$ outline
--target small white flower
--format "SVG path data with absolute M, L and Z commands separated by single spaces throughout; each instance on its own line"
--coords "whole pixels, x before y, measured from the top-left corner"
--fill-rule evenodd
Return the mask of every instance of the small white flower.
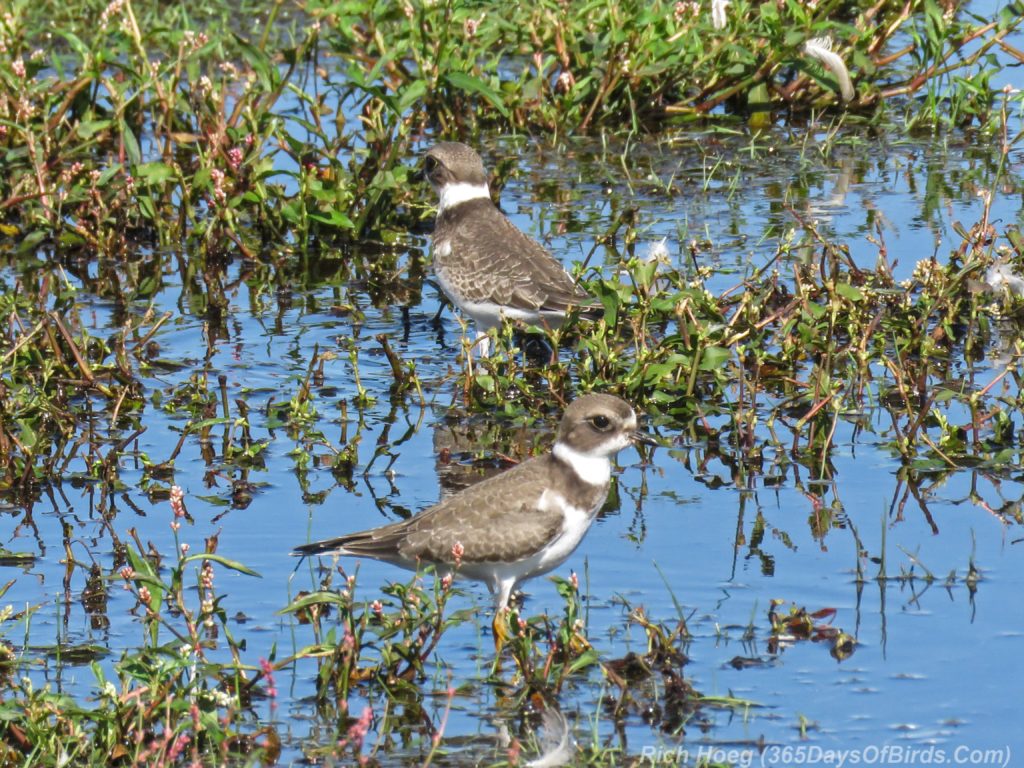
M 217 706 L 227 708 L 235 705 L 236 701 L 234 696 L 225 691 L 218 689 L 212 691 L 213 698 Z

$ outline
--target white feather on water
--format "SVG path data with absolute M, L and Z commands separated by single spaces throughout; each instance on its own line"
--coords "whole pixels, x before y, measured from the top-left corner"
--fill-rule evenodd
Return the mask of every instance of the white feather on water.
M 804 44 L 803 49 L 804 53 L 818 61 L 835 77 L 838 83 L 843 101 L 848 102 L 854 98 L 855 91 L 849 71 L 843 59 L 837 54 L 832 51 L 832 40 L 826 36 L 807 40 Z

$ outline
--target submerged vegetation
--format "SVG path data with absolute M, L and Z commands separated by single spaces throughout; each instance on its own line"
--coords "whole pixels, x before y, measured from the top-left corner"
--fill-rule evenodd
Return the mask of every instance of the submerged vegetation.
M 85 488 L 110 548 L 98 552 L 67 522 L 63 540 L 66 603 L 75 583 L 93 627 L 109 623 L 111 591 L 131 596 L 125 612 L 140 634 L 113 660 L 107 648 L 58 644 L 42 651 L 23 642 L 41 605 L 0 613 L 0 765 L 274 763 L 287 740 L 270 716 L 285 672 L 316 679 L 313 707 L 326 729 L 315 742 L 286 744 L 314 760 L 365 762 L 397 746 L 428 764 L 447 750 L 444 722 L 461 685 L 493 685 L 501 694 L 506 733 L 487 759 L 514 765 L 540 732 L 565 727 L 558 696 L 568 684 L 596 689 L 594 721 L 642 721 L 671 738 L 709 724 L 714 709 L 741 714 L 758 704 L 743 697 L 703 695 L 686 680 L 687 617 L 656 617 L 622 599 L 621 632 L 642 637 L 635 652 L 612 659 L 589 634 L 578 581 L 556 579 L 563 615 L 509 616 L 511 641 L 477 683 L 442 681 L 435 659 L 447 633 L 476 625 L 473 611 L 448 605 L 456 588 L 423 576 L 357 599 L 355 576 L 335 569 L 309 571 L 310 586 L 280 610 L 305 638 L 295 654 L 252 658 L 220 575 L 257 578 L 248 566 L 219 554 L 216 535 L 192 551 L 179 532 L 191 519 L 175 480 L 176 460 L 201 457 L 213 506 L 244 510 L 259 493 L 270 447 L 283 444 L 306 504 L 318 504 L 329 493 L 310 480 L 323 470 L 339 487 L 352 488 L 372 408 L 391 406 L 369 463 L 388 463 L 419 423 L 401 429 L 396 413 L 410 404 L 449 398 L 461 426 L 490 415 L 489 451 L 443 449 L 443 463 L 476 471 L 538 449 L 508 436 L 510 426 L 547 424 L 557 406 L 588 390 L 621 394 L 645 412 L 675 458 L 687 466 L 722 461 L 735 488 L 776 484 L 804 469 L 813 482 L 830 479 L 836 430 L 885 448 L 901 465 L 899 511 L 945 477 L 966 467 L 1000 477 L 1021 465 L 1021 304 L 1024 243 L 1017 224 L 991 216 L 995 200 L 1023 194 L 1010 154 L 1021 147 L 1022 93 L 992 85 L 1005 66 L 1024 63 L 1012 36 L 1024 27 L 1024 6 L 1012 2 L 990 19 L 934 0 L 800 3 L 538 3 L 498 8 L 427 2 L 277 4 L 172 6 L 129 0 L 78 4 L 75 13 L 15 0 L 0 16 L 0 323 L 0 498 L 4 512 L 22 510 L 26 530 L 41 498 L 70 508 L 60 483 Z M 868 267 L 793 204 L 788 228 L 764 234 L 775 253 L 724 289 L 711 287 L 713 244 L 690 236 L 680 259 L 647 250 L 637 209 L 619 198 L 576 274 L 605 310 L 596 323 L 575 319 L 547 338 L 506 326 L 483 361 L 464 338 L 456 365 L 431 375 L 388 334 L 363 328 L 367 304 L 404 315 L 420 304 L 427 267 L 419 247 L 433 211 L 416 173 L 416 153 L 434 137 L 541 134 L 586 156 L 599 183 L 672 200 L 690 192 L 686 163 L 727 189 L 730 168 L 775 157 L 778 123 L 822 134 L 804 150 L 820 157 L 870 136 L 959 135 L 992 147 L 970 184 L 984 203 L 977 221 L 957 224 L 958 237 L 901 280 L 879 216 L 867 218 L 875 266 Z M 261 309 L 295 300 L 342 321 L 335 349 L 317 349 L 274 386 L 233 382 L 210 361 L 228 340 L 238 303 Z M 770 605 L 743 630 L 743 643 L 764 642 L 765 652 L 735 656 L 736 667 L 764 665 L 798 641 L 820 641 L 838 661 L 856 652 L 855 630 L 831 625 L 835 610 Z M 150 542 L 117 515 L 132 505 L 127 482 L 172 510 L 167 541 Z M 86 663 L 93 677 L 86 701 L 32 679 L 36 666 Z M 865 583 L 865 562 L 879 562 L 877 582 L 914 586 L 936 578 L 915 558 L 896 577 L 857 540 L 856 580 Z M 186 315 L 202 319 L 203 334 L 185 360 L 165 355 L 165 342 Z M 849 522 L 808 483 L 815 539 Z M 570 753 L 595 764 L 618 764 L 630 745 L 596 738 Z M 155 413 L 173 420 L 178 440 L 157 455 L 140 445 Z M 322 418 L 340 395 L 324 371 L 345 365 L 340 427 Z M 980 503 L 1007 525 L 1022 523 L 1019 503 Z M 964 575 L 950 574 L 945 585 L 975 591 L 981 578 L 972 556 Z M 761 520 L 737 546 L 757 557 L 765 529 Z M 503 161 L 491 181 L 498 190 L 518 171 Z M 4 563 L 32 564 L 33 553 L 4 550 Z M 376 706 L 348 711 L 354 690 Z

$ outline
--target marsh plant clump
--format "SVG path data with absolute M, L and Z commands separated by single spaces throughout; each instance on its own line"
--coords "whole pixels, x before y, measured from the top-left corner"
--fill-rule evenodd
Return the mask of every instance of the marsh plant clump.
M 598 765 L 631 758 L 626 742 L 598 736 L 570 748 L 558 702 L 570 689 L 593 694 L 592 718 L 619 735 L 639 723 L 668 740 L 713 727 L 716 712 L 745 716 L 757 702 L 703 693 L 684 675 L 690 638 L 686 616 L 656 617 L 623 598 L 617 624 L 636 649 L 613 657 L 589 631 L 587 606 L 576 577 L 554 579 L 562 613 L 531 615 L 527 604 L 504 615 L 509 642 L 464 683 L 441 658 L 445 640 L 480 623 L 451 582 L 425 574 L 375 590 L 334 562 L 317 566 L 280 612 L 299 638 L 292 654 L 250 652 L 245 612 L 222 584 L 259 576 L 249 565 L 219 553 L 219 534 L 191 544 L 189 504 L 242 512 L 269 486 L 268 463 L 287 464 L 304 505 L 316 505 L 385 465 L 420 428 L 427 401 L 448 401 L 454 429 L 475 439 L 438 450 L 439 471 L 455 485 L 542 450 L 537 430 L 579 392 L 620 394 L 642 410 L 688 472 L 739 489 L 795 482 L 812 503 L 809 525 L 816 541 L 850 521 L 809 484 L 832 478 L 836 434 L 881 447 L 900 466 L 898 513 L 913 499 L 928 517 L 926 492 L 965 467 L 1002 479 L 1021 465 L 1021 288 L 1024 248 L 1018 225 L 991 214 L 996 200 L 1022 194 L 1012 157 L 1021 147 L 1022 93 L 996 84 L 1006 61 L 1019 62 L 1024 6 L 1011 2 L 987 19 L 954 2 L 532 3 L 503 8 L 442 2 L 219 4 L 182 6 L 127 0 L 75 4 L 74 12 L 16 0 L 0 12 L 0 510 L 20 517 L 14 541 L 38 529 L 31 511 L 45 505 L 70 514 L 56 548 L 64 575 L 62 640 L 45 649 L 27 641 L 48 605 L 0 610 L 0 765 L 274 763 L 286 749 L 316 760 L 366 763 L 398 750 L 425 763 L 459 751 L 444 729 L 458 698 L 494 689 L 503 729 L 485 759 L 512 765 L 544 749 L 537 732 L 561 732 L 560 750 Z M 428 275 L 421 240 L 432 214 L 414 158 L 434 138 L 523 137 L 588 155 L 602 186 L 628 185 L 669 201 L 691 192 L 684 178 L 628 177 L 647 158 L 691 151 L 705 169 L 775 158 L 774 140 L 829 125 L 810 151 L 822 156 L 865 137 L 956 136 L 993 148 L 972 178 L 982 211 L 906 277 L 871 218 L 872 267 L 793 206 L 787 227 L 764 235 L 773 252 L 723 289 L 713 282 L 707 242 L 687 237 L 681 260 L 645 252 L 642 217 L 616 191 L 603 229 L 574 270 L 602 311 L 594 322 L 575 317 L 553 334 L 504 326 L 482 360 L 464 338 L 445 367 L 403 346 Z M 229 343 L 245 365 L 239 306 L 279 333 L 293 304 L 338 324 L 330 345 L 289 346 L 279 376 L 236 380 L 214 362 Z M 839 662 L 857 649 L 851 629 L 831 625 L 836 609 L 773 605 L 753 618 L 743 641 L 765 646 L 734 658 L 736 667 L 768 665 L 800 641 L 815 641 Z M 285 675 L 311 681 L 316 727 L 298 736 L 282 725 Z M 67 641 L 72 599 L 80 599 L 91 631 L 132 628 L 121 648 Z M 128 520 L 147 516 L 129 493 L 129 483 L 167 517 L 160 536 L 143 535 Z M 935 579 L 912 554 L 910 570 L 886 573 L 884 551 L 876 581 L 912 587 Z M 185 462 L 201 465 L 205 496 L 186 497 L 175 481 Z M 951 574 L 945 586 L 975 592 L 983 577 L 972 556 L 965 575 Z M 979 502 L 1005 525 L 1021 525 L 1020 504 Z M 175 355 L 172 335 L 202 325 L 188 354 Z M 741 547 L 757 558 L 767 528 L 760 518 Z M 3 563 L 32 567 L 36 553 L 3 549 Z M 88 669 L 89 683 L 61 687 L 64 668 Z M 874 556 L 857 540 L 856 584 Z M 491 177 L 497 191 L 517 172 L 504 161 Z M 75 510 L 63 483 L 87 497 L 89 510 Z M 366 323 L 373 311 L 394 321 L 389 331 Z M 175 435 L 169 444 L 144 443 L 159 428 Z M 723 480 L 706 472 L 713 459 L 726 466 Z
M 870 128 L 901 117 L 911 129 L 964 127 L 994 135 L 999 131 L 1002 102 L 990 63 L 995 49 L 1021 55 L 1011 42 L 1024 17 L 1018 4 L 1009 4 L 990 20 L 930 0 L 873 3 L 729 3 L 721 28 L 700 3 L 536 4 L 490 12 L 450 3 L 279 3 L 252 17 L 256 27 L 245 35 L 232 27 L 233 7 L 208 5 L 193 14 L 147 2 L 87 3 L 57 28 L 26 0 L 18 0 L 3 16 L 0 33 L 5 59 L 0 68 L 0 139 L 6 170 L 0 189 L 6 232 L 24 253 L 42 247 L 115 257 L 138 253 L 140 246 L 179 247 L 212 262 L 228 253 L 253 258 L 281 249 L 295 250 L 368 237 L 391 242 L 427 216 L 411 178 L 410 151 L 423 134 L 470 133 L 481 129 L 577 135 L 601 131 L 644 133 L 700 121 L 729 128 L 751 121 L 767 128 L 779 114 L 800 122 L 825 109 L 841 109 L 835 75 L 803 51 L 807 41 L 831 40 L 827 48 L 855 75 L 855 94 L 841 107 Z

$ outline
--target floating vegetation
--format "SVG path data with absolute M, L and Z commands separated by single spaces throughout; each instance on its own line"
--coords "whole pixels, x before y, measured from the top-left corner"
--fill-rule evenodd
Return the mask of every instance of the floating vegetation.
M 775 610 L 785 602 L 776 599 L 771 605 L 768 616 L 772 627 L 772 635 L 768 643 L 768 651 L 773 654 L 778 653 L 785 647 L 801 640 L 808 640 L 828 643 L 833 657 L 840 661 L 847 659 L 855 651 L 855 640 L 850 635 L 828 623 L 838 612 L 833 608 L 826 608 L 811 612 L 805 608 L 792 605 L 787 613 L 781 614 Z

